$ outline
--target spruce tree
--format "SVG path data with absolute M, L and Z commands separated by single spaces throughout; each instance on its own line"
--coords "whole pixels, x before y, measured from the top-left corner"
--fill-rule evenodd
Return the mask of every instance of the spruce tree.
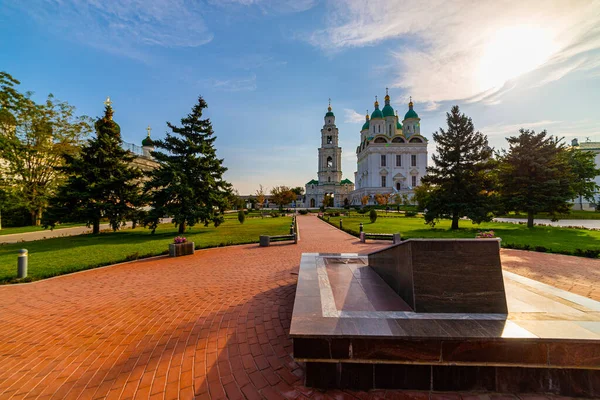
M 80 154 L 72 155 L 66 154 L 64 167 L 59 168 L 68 178 L 53 200 L 44 218 L 45 226 L 53 226 L 58 222 L 81 221 L 93 226 L 93 234 L 99 233 L 100 219 L 108 219 L 113 230 L 117 230 L 127 220 L 140 204 L 140 185 L 141 171 L 132 165 L 135 156 L 129 151 L 123 149 L 119 126 L 113 119 L 113 109 L 107 100 L 104 117 L 98 119 L 95 124 L 96 136 L 90 139 L 82 148 Z
M 488 145 L 487 137 L 479 132 L 475 132 L 472 119 L 461 113 L 458 106 L 454 106 L 447 115 L 447 130 L 441 129 L 433 134 L 437 153 L 432 156 L 434 166 L 427 168 L 427 175 L 420 179 L 423 187 L 416 191 L 420 206 L 426 209 L 425 218 L 427 223 L 434 225 L 436 220 L 448 217 L 452 219 L 451 229 L 459 229 L 459 217 L 466 216 L 476 223 L 491 220 L 494 206 L 493 181 L 491 173 L 494 163 L 492 157 L 492 150 Z
M 548 212 L 553 218 L 558 214 L 567 213 L 571 206 L 569 202 L 576 196 L 573 184 L 577 180 L 569 164 L 568 152 L 560 139 L 550 136 L 544 131 L 537 134 L 533 131 L 521 129 L 519 136 L 506 138 L 509 144 L 508 151 L 504 150 L 500 156 L 499 174 L 500 192 L 507 211 L 525 211 L 528 216 L 527 227 L 532 228 L 534 224 L 534 214 L 541 212 Z
M 216 227 L 224 221 L 223 214 L 232 192 L 232 186 L 222 178 L 227 169 L 223 165 L 223 159 L 217 159 L 214 143 L 216 139 L 210 120 L 202 118 L 203 110 L 208 106 L 203 98 L 199 97 L 190 114 L 181 120 L 181 127 L 166 122 L 172 132 L 168 132 L 165 139 L 153 141 L 157 150 L 151 153 L 160 166 L 151 172 L 145 187 L 149 194 L 151 210 L 147 221 L 154 232 L 161 218 L 166 215 L 171 216 L 181 235 L 186 229 L 200 222 L 207 226 L 212 222 Z

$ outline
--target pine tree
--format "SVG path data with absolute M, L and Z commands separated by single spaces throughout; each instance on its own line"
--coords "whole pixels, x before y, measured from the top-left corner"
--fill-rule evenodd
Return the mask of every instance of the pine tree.
M 534 215 L 539 212 L 549 212 L 554 218 L 557 214 L 566 213 L 570 210 L 570 202 L 575 196 L 573 183 L 576 179 L 569 164 L 568 153 L 560 139 L 550 136 L 544 131 L 537 134 L 533 131 L 521 129 L 519 136 L 506 138 L 509 144 L 509 151 L 504 150 L 500 157 L 499 174 L 500 192 L 507 211 L 525 211 L 528 216 L 527 226 L 531 228 L 534 224 Z
M 151 153 L 160 166 L 150 173 L 150 179 L 145 185 L 150 197 L 151 210 L 148 221 L 154 233 L 161 217 L 169 214 L 177 226 L 180 234 L 184 233 L 186 228 L 200 222 L 207 226 L 212 222 L 216 227 L 224 221 L 223 214 L 232 192 L 232 186 L 222 178 L 227 169 L 222 164 L 224 159 L 218 159 L 214 145 L 215 137 L 210 119 L 202 119 L 203 110 L 208 106 L 203 98 L 199 97 L 190 114 L 181 120 L 182 127 L 166 122 L 172 133 L 167 133 L 166 139 L 154 141 L 154 146 L 165 151 L 155 151 Z
M 131 152 L 123 149 L 119 126 L 113 119 L 113 110 L 108 100 L 104 116 L 95 122 L 96 136 L 88 141 L 77 155 L 65 155 L 65 166 L 59 169 L 68 177 L 66 183 L 60 188 L 56 197 L 52 199 L 51 204 L 44 218 L 44 225 L 53 227 L 57 222 L 84 221 L 93 227 L 93 234 L 99 233 L 100 219 L 107 218 L 113 230 L 117 230 L 141 203 L 140 186 L 141 171 L 131 165 L 135 157 Z
M 425 218 L 427 223 L 434 225 L 437 219 L 447 217 L 452 219 L 451 229 L 459 229 L 459 217 L 466 216 L 476 223 L 491 220 L 494 203 L 493 181 L 491 173 L 495 162 L 492 158 L 492 150 L 488 145 L 487 137 L 479 132 L 475 132 L 472 120 L 465 115 L 461 114 L 458 106 L 454 106 L 447 115 L 448 130 L 441 129 L 432 135 L 436 143 L 437 154 L 432 155 L 434 166 L 427 168 L 427 175 L 420 179 L 423 187 L 417 191 L 420 206 L 426 209 Z

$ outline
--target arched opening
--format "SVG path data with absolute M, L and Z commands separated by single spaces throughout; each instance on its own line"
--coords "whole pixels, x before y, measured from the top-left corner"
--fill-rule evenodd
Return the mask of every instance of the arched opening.
M 398 181 L 396 184 L 396 190 L 400 191 L 401 189 L 401 185 Z
M 310 207 L 313 208 L 315 207 L 315 200 L 313 197 L 310 201 Z
M 328 177 L 328 182 L 331 182 L 331 177 Z
M 377 137 L 376 139 L 375 137 L 374 143 L 387 143 L 387 140 L 385 138 L 381 137 Z
M 327 168 L 332 168 L 333 166 L 333 160 L 331 156 L 330 155 L 327 159 Z
M 405 140 L 401 137 L 397 136 L 392 139 L 392 143 L 405 143 Z
M 418 138 L 414 137 L 416 138 L 412 138 L 408 141 L 411 143 L 423 143 L 423 141 L 419 138 Z

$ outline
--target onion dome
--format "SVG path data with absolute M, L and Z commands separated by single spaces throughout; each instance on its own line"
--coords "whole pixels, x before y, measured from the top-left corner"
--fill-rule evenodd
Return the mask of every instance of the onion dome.
M 368 130 L 370 125 L 369 122 L 369 118 L 368 109 L 365 117 L 366 119 L 366 121 L 363 126 L 362 125 L 361 131 L 364 130 Z
M 402 124 L 400 123 L 399 118 L 397 111 L 396 109 L 396 129 L 401 131 L 403 128 L 402 129 Z
M 394 115 L 394 111 L 390 104 L 390 97 L 388 93 L 388 88 L 386 88 L 385 105 L 382 111 L 384 117 L 393 117 Z
M 329 101 L 328 112 L 324 115 L 327 117 L 334 117 L 334 113 L 332 111 L 331 103 L 331 99 L 329 99 Z
M 150 124 L 147 129 L 147 137 L 143 140 L 142 141 L 142 146 L 147 147 L 152 147 L 155 145 L 150 137 L 150 135 L 151 129 Z
M 412 99 L 411 97 L 409 104 L 409 110 L 405 115 L 404 119 L 417 118 L 419 118 L 417 113 L 413 110 L 413 104 Z
M 375 109 L 371 116 L 371 119 L 375 119 L 377 118 L 381 119 L 383 118 L 383 114 L 381 110 L 379 108 L 379 104 L 377 100 L 377 96 L 376 95 L 376 100 L 374 104 L 375 108 Z

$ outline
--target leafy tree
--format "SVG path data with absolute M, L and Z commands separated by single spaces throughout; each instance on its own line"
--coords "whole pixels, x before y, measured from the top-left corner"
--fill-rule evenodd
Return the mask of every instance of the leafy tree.
M 223 159 L 217 159 L 214 143 L 216 139 L 210 119 L 203 119 L 202 114 L 207 105 L 203 98 L 199 97 L 190 114 L 181 119 L 181 128 L 168 122 L 166 123 L 171 130 L 164 139 L 153 142 L 157 150 L 151 153 L 160 166 L 149 173 L 150 178 L 145 187 L 150 194 L 150 209 L 148 221 L 154 233 L 161 218 L 166 215 L 172 216 L 180 234 L 184 233 L 187 226 L 193 226 L 200 222 L 207 226 L 212 222 L 216 227 L 224 221 L 222 213 L 228 205 L 228 199 L 232 192 L 232 186 L 222 178 L 227 169 L 223 164 Z
M 437 154 L 432 155 L 434 166 L 427 168 L 427 175 L 421 179 L 421 183 L 428 188 L 428 196 L 422 197 L 420 205 L 427 210 L 425 217 L 426 222 L 433 226 L 439 218 L 450 217 L 452 221 L 451 229 L 459 229 L 459 217 L 466 216 L 476 223 L 491 220 L 492 216 L 491 212 L 494 208 L 494 184 L 491 173 L 495 164 L 492 158 L 492 150 L 488 145 L 487 137 L 479 132 L 475 132 L 471 118 L 461 113 L 458 106 L 454 106 L 447 115 L 448 130 L 441 129 L 433 134 L 436 145 Z
M 258 209 L 262 208 L 264 204 L 265 200 L 265 194 L 264 189 L 262 184 L 260 184 L 259 187 L 256 192 L 256 205 Z
M 117 230 L 134 212 L 141 203 L 139 182 L 142 176 L 141 170 L 131 165 L 135 157 L 131 152 L 123 149 L 119 126 L 113 119 L 113 110 L 109 101 L 105 108 L 104 116 L 95 122 L 96 136 L 89 140 L 82 148 L 80 154 L 65 154 L 65 165 L 59 169 L 68 177 L 65 184 L 61 186 L 56 196 L 52 199 L 48 210 L 44 217 L 44 226 L 53 226 L 58 222 L 83 221 L 92 226 L 94 235 L 99 232 L 101 218 L 107 218 L 113 230 Z
M 520 135 L 507 138 L 509 145 L 508 151 L 504 150 L 499 154 L 500 163 L 498 176 L 503 203 L 508 211 L 522 211 L 527 213 L 528 217 L 527 226 L 531 228 L 534 224 L 534 215 L 539 212 L 547 212 L 554 217 L 558 214 L 569 212 L 570 206 L 569 202 L 575 197 L 575 192 L 572 184 L 576 179 L 571 170 L 567 150 L 561 140 L 552 136 L 547 136 L 547 132 L 543 131 L 537 134 L 533 131 L 521 129 Z
M 332 196 L 329 194 L 325 194 L 323 198 L 322 203 L 323 208 L 325 208 L 333 206 L 333 196 Z
M 388 205 L 390 201 L 392 194 L 390 193 L 386 194 L 375 194 L 375 201 L 380 205 Z
M 79 151 L 84 139 L 91 131 L 91 120 L 87 117 L 75 117 L 75 108 L 67 103 L 60 101 L 49 95 L 45 103 L 40 105 L 36 104 L 28 97 L 22 98 L 15 114 L 15 125 L 13 130 L 4 136 L 4 140 L 0 144 L 0 157 L 7 161 L 6 174 L 20 194 L 25 206 L 30 211 L 32 224 L 39 226 L 42 214 L 48 204 L 49 199 L 54 195 L 60 183 L 66 178 L 59 168 L 64 165 L 65 155 L 74 156 Z
M 289 187 L 285 186 L 278 186 L 271 189 L 272 200 L 275 204 L 279 205 L 280 209 L 285 205 L 289 204 L 295 200 L 297 196 Z
M 597 168 L 594 160 L 595 156 L 594 152 L 583 151 L 573 147 L 567 150 L 568 158 L 568 162 L 574 177 L 573 181 L 571 182 L 572 188 L 579 200 L 580 209 L 583 209 L 583 199 L 584 199 L 590 202 L 595 202 L 595 195 L 599 187 L 593 179 L 600 174 L 600 169 Z
M 371 223 L 375 223 L 377 219 L 378 215 L 376 210 L 372 208 L 369 214 L 370 221 Z
M 361 203 L 363 206 L 367 205 L 370 199 L 371 198 L 367 195 L 366 195 L 361 198 Z
M 302 196 L 304 193 L 304 188 L 302 187 L 293 187 L 295 188 L 291 188 L 291 191 L 295 193 L 298 196 Z

